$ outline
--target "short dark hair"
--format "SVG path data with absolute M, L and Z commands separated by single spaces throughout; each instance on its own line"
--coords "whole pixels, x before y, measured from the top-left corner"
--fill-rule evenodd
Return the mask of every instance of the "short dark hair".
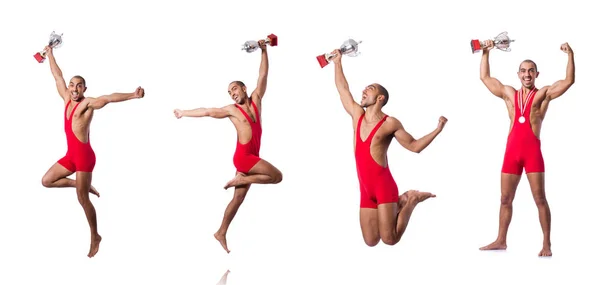
M 79 75 L 76 75 L 72 77 L 75 78 L 82 80 L 84 87 L 86 87 L 86 81 L 83 77 Z
M 231 84 L 235 83 L 237 85 L 241 87 L 245 87 L 245 84 L 241 81 L 234 81 L 229 84 Z
M 383 106 L 385 106 L 387 103 L 389 99 L 389 94 L 386 88 L 379 84 L 377 84 L 378 89 L 380 94 L 384 96 Z
M 536 71 L 536 72 L 538 71 L 537 64 L 533 61 L 529 59 L 526 59 L 520 64 L 525 63 L 531 63 L 533 64 Z

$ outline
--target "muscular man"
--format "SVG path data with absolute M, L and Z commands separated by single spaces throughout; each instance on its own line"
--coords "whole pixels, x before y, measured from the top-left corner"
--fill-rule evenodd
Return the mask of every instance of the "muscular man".
M 389 245 L 393 245 L 399 242 L 405 231 L 412 213 L 417 204 L 436 195 L 426 192 L 421 192 L 414 190 L 408 191 L 399 197 L 398 188 L 390 172 L 387 156 L 387 151 L 391 141 L 395 138 L 401 146 L 412 152 L 419 153 L 427 147 L 443 129 L 447 121 L 446 117 L 440 117 L 437 128 L 429 134 L 417 140 L 406 131 L 399 120 L 382 112 L 382 107 L 386 105 L 389 97 L 388 91 L 379 84 L 372 84 L 366 87 L 363 91 L 360 105 L 355 102 L 351 93 L 341 65 L 341 54 L 339 50 L 334 50 L 335 76 L 335 83 L 345 110 L 352 118 L 354 130 L 354 147 L 357 172 L 360 185 L 360 223 L 364 240 L 367 245 L 372 247 L 378 244 L 380 240 Z
M 87 88 L 85 79 L 79 75 L 72 77 L 67 87 L 61 70 L 58 66 L 54 57 L 52 48 L 45 48 L 51 70 L 54 77 L 59 94 L 64 101 L 65 109 L 63 114 L 64 124 L 68 147 L 66 155 L 53 165 L 42 178 L 42 185 L 49 188 L 75 187 L 79 202 L 83 208 L 91 230 L 91 242 L 88 257 L 92 257 L 98 252 L 100 243 L 102 239 L 97 230 L 96 211 L 89 198 L 89 193 L 99 196 L 99 194 L 91 184 L 92 180 L 92 173 L 96 162 L 96 158 L 89 139 L 89 131 L 94 111 L 102 108 L 109 103 L 120 102 L 136 98 L 144 98 L 144 90 L 139 86 L 134 93 L 115 93 L 96 98 L 83 96 Z M 76 180 L 66 178 L 76 172 Z
M 575 80 L 575 72 L 573 51 L 567 43 L 561 45 L 561 50 L 568 54 L 568 60 L 565 79 L 558 81 L 550 86 L 545 86 L 540 89 L 535 88 L 535 80 L 539 74 L 536 64 L 530 60 L 524 60 L 520 65 L 517 73 L 522 85 L 517 92 L 512 86 L 503 85 L 499 80 L 490 76 L 489 59 L 489 53 L 494 45 L 493 41 L 489 40 L 484 43 L 487 47 L 483 50 L 480 68 L 480 76 L 482 81 L 492 94 L 504 100 L 508 110 L 511 126 L 508 137 L 501 174 L 501 202 L 499 220 L 499 229 L 497 239 L 492 243 L 479 249 L 484 250 L 503 250 L 507 248 L 506 237 L 512 214 L 512 205 L 517 187 L 520 181 L 523 169 L 525 170 L 538 211 L 543 234 L 543 246 L 538 256 L 551 256 L 550 227 L 551 215 L 545 193 L 544 162 L 541 150 L 540 134 L 542 123 L 551 100 L 558 98 L 568 90 Z
M 214 235 L 228 254 L 229 250 L 226 241 L 226 234 L 230 224 L 235 216 L 249 189 L 251 184 L 276 184 L 282 181 L 282 172 L 259 156 L 261 141 L 262 129 L 261 122 L 262 106 L 261 102 L 264 96 L 267 84 L 268 68 L 268 56 L 265 43 L 262 39 L 259 43 L 262 55 L 257 86 L 249 98 L 244 82 L 236 81 L 229 84 L 228 91 L 230 97 L 235 103 L 221 108 L 200 108 L 189 110 L 175 109 L 174 113 L 177 118 L 186 117 L 210 117 L 218 119 L 229 118 L 236 128 L 238 141 L 233 158 L 233 163 L 237 171 L 235 177 L 226 183 L 225 188 L 235 187 L 233 199 L 226 208 L 221 226 Z

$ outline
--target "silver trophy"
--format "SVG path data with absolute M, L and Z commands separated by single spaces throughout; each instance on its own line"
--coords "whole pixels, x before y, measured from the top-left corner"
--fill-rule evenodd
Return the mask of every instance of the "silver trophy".
M 60 35 L 55 33 L 55 31 L 53 31 L 50 36 L 49 39 L 48 46 L 51 48 L 57 48 L 61 46 L 63 41 L 62 38 L 62 32 Z M 34 57 L 39 63 L 43 63 L 44 62 L 46 57 L 46 52 L 42 51 L 35 54 Z
M 494 38 L 494 47 L 498 49 L 504 51 L 509 52 L 511 51 L 510 46 L 511 42 L 513 42 L 516 40 L 512 39 L 511 39 L 507 36 L 507 32 L 503 32 Z M 478 40 L 473 40 L 472 39 L 471 44 L 472 53 L 478 52 L 484 48 L 486 48 L 486 47 L 482 41 Z
M 242 46 L 242 50 L 246 51 L 247 53 L 251 53 L 261 48 L 260 47 L 258 41 L 254 40 L 250 40 L 245 42 Z M 271 46 L 277 46 L 278 44 L 278 39 L 276 35 L 272 34 L 269 34 L 266 39 L 264 39 L 265 43 Z
M 353 39 L 348 39 L 341 45 L 340 50 L 341 53 L 348 56 L 353 57 L 360 55 L 360 53 L 358 50 L 358 45 L 363 42 L 361 41 L 357 41 Z M 322 68 L 328 65 L 333 57 L 334 55 L 329 53 L 325 53 L 320 55 L 316 57 L 321 67 Z

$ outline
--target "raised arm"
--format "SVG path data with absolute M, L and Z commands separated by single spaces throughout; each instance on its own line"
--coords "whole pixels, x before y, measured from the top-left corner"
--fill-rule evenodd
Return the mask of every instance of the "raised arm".
M 344 74 L 341 62 L 341 58 L 342 56 L 340 51 L 336 49 L 332 52 L 335 72 L 335 83 L 343 105 L 346 111 L 351 117 L 356 118 L 362 114 L 363 110 L 361 106 L 355 101 L 350 91 L 349 86 Z
M 432 132 L 426 135 L 419 139 L 416 139 L 404 129 L 402 125 L 398 119 L 392 118 L 393 120 L 395 130 L 394 135 L 396 139 L 403 147 L 412 152 L 419 153 L 427 147 L 437 136 L 443 129 L 448 119 L 442 116 L 439 120 L 437 128 Z
M 568 43 L 561 44 L 561 50 L 568 54 L 568 59 L 566 71 L 566 75 L 565 79 L 556 82 L 548 88 L 547 95 L 550 100 L 556 99 L 562 95 L 574 84 L 575 80 L 575 72 L 574 55 L 572 50 Z
M 257 97 L 257 99 L 262 100 L 266 91 L 269 65 L 268 59 L 267 48 L 264 40 L 260 40 L 259 45 L 261 49 L 261 61 L 259 69 L 259 74 L 256 88 L 253 92 L 251 96 L 253 97 Z
M 483 48 L 481 61 L 480 68 L 480 79 L 492 94 L 505 100 L 507 93 L 511 94 L 510 93 L 509 87 L 502 84 L 499 80 L 495 78 L 490 76 L 489 57 L 490 50 L 493 48 L 493 41 L 487 40 L 484 44 L 485 48 Z
M 210 117 L 218 119 L 222 119 L 233 115 L 232 111 L 233 105 L 229 105 L 221 108 L 199 108 L 188 110 L 175 109 L 174 112 L 175 116 L 179 119 L 183 117 Z
M 48 59 L 51 71 L 56 83 L 57 90 L 59 94 L 64 101 L 69 100 L 68 90 L 61 70 L 57 64 L 55 58 L 53 54 L 53 49 L 48 46 L 46 46 L 44 50 Z
M 114 103 L 121 102 L 133 99 L 143 98 L 145 94 L 143 88 L 138 87 L 135 92 L 129 93 L 113 93 L 109 95 L 105 95 L 95 98 L 88 98 L 88 102 L 87 107 L 96 110 L 98 110 L 110 103 Z

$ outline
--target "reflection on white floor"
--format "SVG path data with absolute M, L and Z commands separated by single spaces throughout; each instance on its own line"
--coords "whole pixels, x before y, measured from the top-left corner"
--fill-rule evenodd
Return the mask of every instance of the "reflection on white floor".
M 222 277 L 217 284 L 218 285 L 226 285 L 227 283 L 227 279 L 229 272 L 230 274 L 230 269 L 229 271 L 228 269 Z

